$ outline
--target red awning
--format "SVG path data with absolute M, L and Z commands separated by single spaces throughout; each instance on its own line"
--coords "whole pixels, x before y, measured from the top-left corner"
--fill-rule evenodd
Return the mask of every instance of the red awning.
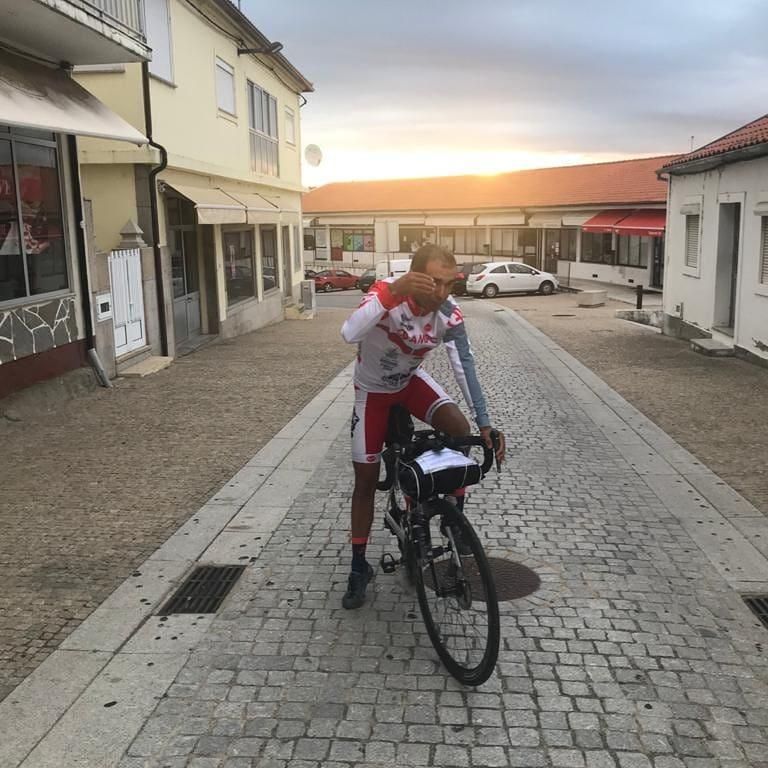
M 617 209 L 611 209 L 602 211 L 594 216 L 582 225 L 582 229 L 587 232 L 612 233 L 616 224 L 629 215 L 632 211 Z
M 624 235 L 638 235 L 656 237 L 660 237 L 664 235 L 666 222 L 666 211 L 657 209 L 647 209 L 635 211 L 615 225 L 614 230 L 617 234 Z

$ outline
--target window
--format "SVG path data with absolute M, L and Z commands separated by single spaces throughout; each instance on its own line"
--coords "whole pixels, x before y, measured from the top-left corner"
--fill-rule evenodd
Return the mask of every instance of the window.
M 537 234 L 535 229 L 493 229 L 492 234 L 492 252 L 493 256 L 522 257 L 536 255 Z
M 152 50 L 152 58 L 149 63 L 149 69 L 152 74 L 169 82 L 173 80 L 171 29 L 168 0 L 151 0 L 145 4 L 146 28 L 147 43 Z
M 223 234 L 223 254 L 227 300 L 229 305 L 254 297 L 256 293 L 256 285 L 254 277 L 254 248 L 253 229 L 233 231 L 225 230 Z
M 489 274 L 496 274 L 507 273 L 508 271 L 506 266 L 502 265 L 489 270 Z
M 4 134 L 0 142 L 0 302 L 64 290 L 69 287 L 67 257 L 60 191 L 57 149 L 55 142 L 28 142 L 12 133 Z
M 275 226 L 260 226 L 262 273 L 262 282 L 263 292 L 265 293 L 278 287 L 278 269 L 277 246 L 277 230 Z
M 768 285 L 768 216 L 761 216 L 761 234 L 760 257 L 760 275 L 759 282 L 764 285 Z
M 401 253 L 413 253 L 420 247 L 428 243 L 436 244 L 436 234 L 434 228 L 401 228 L 399 230 L 399 249 Z
M 686 224 L 685 227 L 685 266 L 694 269 L 698 269 L 699 263 L 699 240 L 700 214 L 685 215 Z
M 343 229 L 341 233 L 343 251 L 352 252 L 358 251 L 359 252 L 366 251 L 370 252 L 374 251 L 374 235 L 373 230 L 351 230 Z M 332 232 L 332 240 L 333 238 L 333 230 Z
M 651 237 L 646 236 L 628 235 L 620 235 L 618 238 L 618 246 L 617 263 L 622 266 L 628 266 L 642 268 L 647 268 L 652 247 Z
M 248 86 L 249 118 L 251 158 L 251 169 L 257 173 L 273 176 L 279 176 L 278 131 L 277 122 L 277 104 L 276 99 L 258 86 L 249 81 Z
M 299 227 L 294 224 L 293 231 L 293 257 L 294 271 L 299 271 L 302 266 L 302 255 L 299 243 Z
M 451 253 L 471 255 L 485 253 L 484 244 L 485 230 L 481 229 L 458 228 L 454 229 L 450 228 L 439 228 L 438 244 L 448 249 Z
M 582 232 L 582 249 L 581 262 L 607 264 L 612 265 L 614 261 L 612 234 L 607 233 Z
M 518 264 L 516 263 L 507 265 L 507 268 L 510 273 L 519 274 L 524 274 L 528 275 L 532 274 L 536 274 L 532 268 L 528 266 L 523 264 Z
M 216 86 L 217 104 L 219 109 L 232 115 L 236 115 L 235 92 L 235 76 L 233 67 L 221 59 L 216 56 Z
M 291 108 L 285 107 L 285 126 L 286 142 L 292 145 L 296 145 L 296 134 L 295 113 Z

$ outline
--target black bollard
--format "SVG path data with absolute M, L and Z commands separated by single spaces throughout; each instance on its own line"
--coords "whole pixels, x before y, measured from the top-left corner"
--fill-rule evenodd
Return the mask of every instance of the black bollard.
M 642 284 L 636 285 L 636 306 L 637 310 L 642 309 L 643 299 L 643 288 Z

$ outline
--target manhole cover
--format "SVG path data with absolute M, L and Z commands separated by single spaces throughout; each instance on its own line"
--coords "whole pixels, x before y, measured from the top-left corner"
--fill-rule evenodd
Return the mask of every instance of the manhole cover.
M 764 595 L 760 596 L 743 597 L 745 603 L 766 628 L 768 628 L 768 595 Z
M 501 558 L 489 557 L 488 560 L 495 583 L 499 602 L 503 602 L 528 597 L 539 589 L 542 581 L 536 572 L 524 565 Z M 481 599 L 482 589 L 480 578 L 474 559 L 468 558 L 465 562 L 465 572 L 469 577 L 472 593 L 475 599 Z M 450 560 L 444 560 L 435 564 L 438 580 L 442 582 L 450 565 Z M 425 586 L 433 590 L 433 583 L 431 571 L 428 567 L 424 573 Z
M 189 613 L 215 613 L 244 570 L 245 566 L 200 566 L 195 569 L 159 612 L 158 615 Z

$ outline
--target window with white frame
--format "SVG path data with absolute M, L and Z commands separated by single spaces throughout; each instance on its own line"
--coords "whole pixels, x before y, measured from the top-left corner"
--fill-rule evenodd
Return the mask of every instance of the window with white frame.
M 768 216 L 761 216 L 761 223 L 760 257 L 760 283 L 768 286 Z
M 169 82 L 173 81 L 171 30 L 170 14 L 168 0 L 149 0 L 145 5 L 145 17 L 147 42 L 152 51 L 152 58 L 149 63 L 149 69 L 152 74 Z
M 279 176 L 278 128 L 277 123 L 277 103 L 276 99 L 260 87 L 249 81 L 248 85 L 249 119 L 251 158 L 251 167 L 254 172 L 272 176 Z
M 235 77 L 234 68 L 226 62 L 216 56 L 215 65 L 217 105 L 219 109 L 231 115 L 236 115 L 235 86 Z
M 692 269 L 698 269 L 699 263 L 699 242 L 700 214 L 690 214 L 685 216 L 685 266 Z
M 291 108 L 287 107 L 285 109 L 285 126 L 286 142 L 292 145 L 296 145 L 296 134 L 295 113 Z

